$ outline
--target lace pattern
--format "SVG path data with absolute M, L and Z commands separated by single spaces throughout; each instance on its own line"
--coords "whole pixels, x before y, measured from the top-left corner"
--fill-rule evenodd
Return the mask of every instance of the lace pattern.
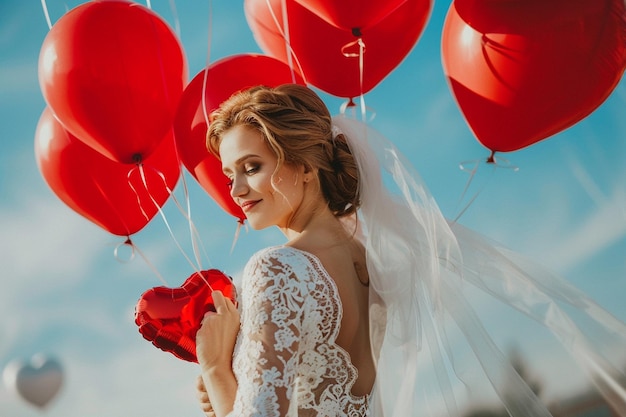
M 346 351 L 335 343 L 341 325 L 342 307 L 336 286 L 316 256 L 291 247 L 281 246 L 264 249 L 251 258 L 244 271 L 241 295 L 241 327 L 233 359 L 233 369 L 239 385 L 232 416 L 334 416 L 359 417 L 368 415 L 368 396 L 359 397 L 351 394 L 351 389 L 359 374 Z

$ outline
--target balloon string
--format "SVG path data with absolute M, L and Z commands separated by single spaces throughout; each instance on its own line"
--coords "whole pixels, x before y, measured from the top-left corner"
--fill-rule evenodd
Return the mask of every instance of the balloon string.
M 175 31 L 178 37 L 181 38 L 181 29 L 180 22 L 177 11 L 175 0 L 170 0 L 169 5 L 170 3 L 170 9 L 171 9 L 174 21 Z
M 186 212 L 183 212 L 182 208 L 175 196 L 172 193 L 172 198 L 183 214 L 188 223 L 191 242 L 194 255 L 196 262 L 200 269 L 202 269 L 202 264 L 200 256 L 200 247 L 210 264 L 210 261 L 205 248 L 200 237 L 200 235 L 192 220 L 190 199 L 186 180 L 184 174 L 181 178 L 186 205 Z
M 176 238 L 166 217 L 161 207 L 149 191 L 145 174 L 144 166 L 141 164 L 137 166 L 144 186 L 151 200 L 157 209 L 164 222 L 166 227 L 178 248 L 188 262 L 196 272 L 199 272 L 202 266 L 194 264 L 192 260 L 187 255 L 177 239 Z M 166 190 L 170 195 L 172 199 L 175 203 L 179 210 L 187 219 L 191 223 L 191 218 L 186 213 L 174 195 L 173 190 L 170 189 L 162 172 L 159 171 L 153 168 L 154 172 L 160 177 Z M 197 234 L 197 230 L 192 225 L 192 231 Z
M 232 254 L 239 237 L 240 233 L 242 227 L 245 226 L 245 220 L 243 219 L 239 219 L 237 223 L 237 228 L 234 235 L 233 240 L 230 251 L 230 254 Z
M 146 4 L 148 8 L 148 9 L 152 10 L 151 2 L 150 0 L 146 0 Z
M 470 174 L 463 191 L 459 199 L 459 203 L 465 199 L 470 187 L 474 180 L 480 166 L 483 163 L 493 166 L 488 178 L 472 197 L 470 199 L 466 205 L 462 208 L 452 222 L 455 224 L 470 207 L 486 187 L 488 182 L 491 180 L 497 168 L 511 169 L 516 173 L 519 169 L 519 168 L 510 164 L 510 162 L 504 158 L 499 157 L 495 158 L 495 152 L 492 152 L 489 157 L 483 160 L 482 159 L 476 160 L 464 161 L 459 164 L 459 168 L 463 171 L 468 172 Z M 472 164 L 474 166 L 470 169 L 466 168 L 468 164 Z
M 42 7 L 47 24 L 50 30 L 52 27 L 52 25 L 48 10 L 46 2 L 46 0 L 41 0 Z
M 192 260 L 188 257 L 175 235 L 166 217 L 164 212 L 149 192 L 148 195 L 157 209 L 164 223 L 176 245 L 181 253 L 195 272 L 199 274 L 202 279 L 209 288 L 211 287 L 207 280 L 203 277 L 201 270 L 202 268 L 198 253 L 197 247 L 195 239 L 199 239 L 199 234 L 191 219 L 191 206 L 189 203 L 189 194 L 185 185 L 185 195 L 189 212 L 186 214 L 183 208 L 176 198 L 173 192 L 168 186 L 163 174 L 157 170 L 153 169 L 161 179 L 165 188 L 180 211 L 185 216 L 189 223 L 190 231 L 192 238 L 192 243 L 194 247 L 194 254 L 196 258 L 197 264 L 194 264 Z M 138 165 L 138 169 L 147 192 L 148 189 L 147 182 L 143 165 Z M 208 258 L 203 246 L 202 246 L 203 251 L 208 260 Z
M 155 207 L 156 207 L 166 226 L 172 238 L 180 251 L 196 273 L 198 273 L 207 286 L 212 289 L 209 283 L 201 272 L 201 264 L 198 252 L 198 247 L 195 239 L 199 239 L 199 234 L 192 221 L 189 200 L 189 196 L 185 181 L 183 176 L 184 189 L 188 207 L 188 211 L 186 214 L 176 198 L 172 190 L 168 185 L 165 177 L 162 172 L 152 167 L 148 167 L 159 176 L 162 182 L 164 187 L 176 205 L 186 218 L 188 220 L 192 237 L 192 243 L 197 264 L 194 264 L 186 254 L 184 250 L 176 238 L 162 209 L 149 191 L 145 171 L 146 167 L 142 164 L 137 164 L 137 166 L 130 170 L 128 176 L 128 182 L 130 187 L 135 192 L 140 209 L 146 215 L 139 195 L 131 180 L 131 176 L 135 171 L 139 172 L 143 186 Z M 128 238 L 123 244 L 129 244 L 133 251 L 133 257 L 135 251 L 139 254 L 162 282 L 167 285 L 165 280 L 154 266 L 132 241 Z M 115 250 L 115 255 L 118 259 L 118 250 L 121 245 L 118 245 Z M 200 241 L 205 256 L 208 257 L 201 242 Z
M 183 189 L 185 205 L 186 208 L 178 201 L 172 189 L 170 189 L 163 174 L 150 166 L 161 179 L 166 190 L 170 195 L 171 200 L 174 202 L 179 211 L 187 221 L 189 228 L 190 238 L 193 252 L 196 263 L 199 269 L 202 269 L 202 263 L 200 253 L 200 248 L 210 265 L 211 263 L 205 247 L 200 238 L 200 234 L 192 220 L 190 198 L 185 175 L 181 175 L 181 181 Z M 178 159 L 178 151 L 176 149 L 177 155 Z
M 348 100 L 342 103 L 339 110 L 340 114 L 345 116 L 349 116 L 353 119 L 357 120 L 357 105 L 352 99 L 348 99 Z M 371 116 L 367 117 L 366 123 L 372 122 L 376 116 L 376 112 L 373 108 L 366 106 L 364 100 L 361 100 L 359 106 L 365 108 L 365 112 Z M 362 119 L 364 112 L 362 109 L 359 109 Z
M 208 280 L 209 279 L 206 279 L 202 272 L 203 271 L 196 271 L 195 274 L 197 274 L 202 280 L 212 293 L 214 290 L 214 289 Z M 189 293 L 185 287 L 182 287 L 189 296 L 193 296 L 193 294 Z
M 148 267 L 152 269 L 155 274 L 159 279 L 165 286 L 169 286 L 167 282 L 163 276 L 159 273 L 157 269 L 148 259 L 145 255 L 135 244 L 131 242 L 133 248 L 140 256 L 148 266 Z
M 165 76 L 164 61 L 161 52 L 160 47 L 158 51 L 160 57 L 159 61 L 160 67 L 161 77 L 163 84 L 166 102 L 169 102 L 169 94 L 168 90 Z M 155 171 L 161 178 L 165 187 L 169 193 L 176 202 L 179 208 L 183 213 L 183 210 L 175 199 L 173 195 L 173 191 L 168 188 L 166 180 L 161 172 Z M 177 32 L 180 37 L 180 27 L 177 13 L 174 1 L 170 0 L 170 5 L 172 9 L 178 29 Z M 160 207 L 154 200 L 154 199 L 150 193 L 148 193 L 150 197 L 159 211 L 161 215 L 164 219 L 169 230 L 169 225 L 166 220 Z M 206 120 L 208 120 L 208 116 L 206 110 L 206 105 L 203 94 L 203 108 Z M 145 178 L 143 168 L 141 165 L 139 169 L 145 186 Z M 198 265 L 200 265 L 199 258 L 197 252 L 194 247 L 194 253 L 198 262 Z M 211 27 L 211 12 L 210 10 L 209 19 L 209 27 Z M 191 224 L 191 218 L 189 214 L 186 217 Z M 152 23 L 153 29 L 155 26 L 154 21 Z M 205 74 L 205 87 L 206 85 L 206 72 Z M 209 1 L 209 7 L 211 10 L 211 4 Z M 210 49 L 210 37 L 209 39 L 209 51 Z M 180 162 L 180 159 L 177 154 L 177 158 Z M 190 208 L 187 212 L 190 213 Z M 207 58 L 208 61 L 208 55 Z M 147 185 L 146 188 L 147 191 Z
M 467 161 L 463 162 L 459 165 L 461 170 L 468 172 L 465 168 L 464 164 L 471 162 L 475 163 L 473 168 L 469 171 L 470 175 L 467 181 L 463 191 L 459 199 L 459 203 L 463 201 L 474 179 L 480 164 L 480 160 L 475 160 L 473 161 Z M 458 221 L 474 202 L 484 189 L 487 184 L 483 184 L 483 185 L 472 197 L 469 201 L 460 211 L 454 219 L 452 223 L 457 223 Z
M 286 0 L 282 0 L 282 20 L 283 24 L 282 27 L 271 5 L 270 0 L 266 0 L 266 4 L 276 27 L 276 28 L 285 41 L 285 46 L 288 62 L 291 72 L 293 82 L 295 83 L 295 73 L 293 65 L 293 60 L 294 60 L 303 79 L 306 85 L 306 77 L 297 55 L 291 46 L 289 28 Z
M 348 58 L 359 58 L 359 90 L 360 94 L 359 96 L 361 115 L 362 121 L 367 122 L 367 111 L 365 103 L 364 90 L 364 54 L 366 50 L 365 44 L 361 36 L 361 31 L 355 28 L 352 33 L 359 38 L 344 45 L 341 49 L 341 53 Z M 355 52 L 350 51 L 357 45 L 359 51 Z
M 208 112 L 206 99 L 206 95 L 208 80 L 208 76 L 210 61 L 211 50 L 212 36 L 213 27 L 212 22 L 212 2 L 209 0 L 208 30 L 207 41 L 207 53 L 204 71 L 203 72 L 203 81 L 201 102 L 204 119 L 207 126 L 209 125 L 209 116 Z
M 362 121 L 366 123 L 366 113 L 365 98 L 363 93 L 364 89 L 363 84 L 364 86 L 364 61 L 365 45 L 361 37 L 359 39 L 359 80 L 361 112 Z
M 96 188 L 99 192 L 103 199 L 107 202 L 109 209 L 115 213 L 118 219 L 122 224 L 126 230 L 127 234 L 129 232 L 129 228 L 125 221 L 124 222 L 124 217 L 120 211 L 118 210 L 116 206 L 109 198 L 106 191 L 102 188 L 98 182 L 94 179 L 93 183 Z
M 131 256 L 129 259 L 129 261 L 133 259 L 136 252 L 141 257 L 148 266 L 155 274 L 158 278 L 163 284 L 163 285 L 168 286 L 167 282 L 159 272 L 156 267 L 152 264 L 141 250 L 133 242 L 129 236 L 125 241 L 117 245 L 114 250 L 114 257 L 120 262 L 124 262 L 119 259 L 118 252 L 119 248 L 125 245 L 131 246 Z
M 206 95 L 208 80 L 208 65 L 209 67 L 208 61 L 203 72 L 203 80 L 202 93 L 201 102 L 204 119 L 207 126 L 209 125 L 210 121 L 209 122 L 209 117 L 206 100 Z
M 290 69 L 292 79 L 292 83 L 296 82 L 295 78 L 295 74 L 292 54 L 290 50 L 290 39 L 289 20 L 287 10 L 286 0 L 281 0 L 282 10 L 282 19 L 284 28 L 285 38 L 285 50 L 289 67 Z
M 135 252 L 139 254 L 149 267 L 153 270 L 155 274 L 164 285 L 168 284 L 155 267 L 151 264 L 147 258 L 132 241 L 129 235 L 124 242 L 116 246 L 114 250 L 114 258 L 122 263 L 119 253 L 119 248 L 124 245 L 129 245 L 131 248 L 131 255 L 128 261 L 134 259 Z M 118 218 L 124 225 L 128 232 L 128 228 L 124 221 L 124 218 L 109 198 L 98 182 L 94 182 L 95 187 L 97 188 L 101 195 L 107 202 L 111 210 L 115 212 Z M 149 216 L 145 212 L 142 207 L 137 192 L 129 180 L 129 185 L 136 195 L 138 204 L 144 216 L 149 220 Z
M 366 123 L 370 122 L 375 118 L 376 112 L 374 111 L 370 111 L 371 117 L 367 117 L 368 110 L 372 110 L 365 104 L 364 85 L 364 54 L 366 50 L 365 44 L 362 38 L 359 30 L 356 27 L 353 31 L 354 36 L 360 36 L 357 40 L 344 45 L 341 49 L 343 55 L 348 58 L 352 58 L 359 57 L 359 89 L 360 93 L 359 98 L 361 119 Z M 341 105 L 340 110 L 341 114 L 346 114 L 347 108 L 354 109 L 356 106 L 353 100 L 351 99 Z M 351 50 L 355 45 L 358 46 L 358 52 L 351 52 Z
M 142 201 L 138 191 L 135 187 L 131 179 L 132 175 L 137 169 L 141 170 L 142 164 L 138 163 L 136 166 L 130 169 L 127 175 L 127 182 L 132 191 L 134 192 L 137 204 L 143 216 L 147 222 L 150 220 L 150 216 L 146 212 L 143 207 Z M 159 207 L 159 206 L 154 200 L 150 194 L 150 197 L 156 206 Z M 147 185 L 144 180 L 144 186 L 147 192 L 148 190 Z
M 202 269 L 202 264 L 199 252 L 198 241 L 200 241 L 200 245 L 206 258 L 209 259 L 203 244 L 200 239 L 199 234 L 192 220 L 190 199 L 187 184 L 184 173 L 179 152 L 178 146 L 174 146 L 174 151 L 177 161 L 179 161 L 179 167 L 181 171 L 181 180 L 183 188 L 186 205 L 186 210 L 182 208 L 182 206 L 176 198 L 172 190 L 168 186 L 167 182 L 163 174 L 157 170 L 153 168 L 154 172 L 161 177 L 164 186 L 180 211 L 188 222 L 191 242 L 194 257 L 199 268 Z M 204 94 L 203 96 L 203 102 L 204 100 Z

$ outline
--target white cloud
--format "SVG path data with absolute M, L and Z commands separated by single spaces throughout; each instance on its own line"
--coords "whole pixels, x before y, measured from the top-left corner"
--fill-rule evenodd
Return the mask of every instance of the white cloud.
M 79 417 L 88 415 L 95 416 L 122 417 L 130 416 L 167 415 L 177 416 L 201 414 L 195 398 L 195 379 L 199 372 L 197 365 L 182 361 L 141 341 L 136 343 L 131 342 L 125 346 L 105 353 L 85 351 L 68 348 L 65 357 L 61 360 L 64 370 L 64 384 L 62 389 L 46 410 L 46 415 L 53 417 Z M 0 415 L 18 415 L 26 417 L 40 415 L 39 411 L 8 390 L 0 390 Z
M 577 220 L 568 226 L 566 231 L 561 238 L 562 242 L 553 248 L 550 255 L 553 264 L 560 270 L 565 271 L 570 270 L 590 260 L 595 256 L 626 237 L 626 187 L 624 183 L 626 179 L 626 171 L 621 167 L 611 170 L 608 192 L 603 191 L 601 186 L 579 159 L 570 154 L 568 158 L 568 167 L 578 185 L 591 203 L 593 207 Z
M 104 415 L 114 417 L 152 415 L 193 415 L 198 413 L 194 388 L 195 378 L 198 373 L 197 365 L 182 361 L 165 352 L 159 351 L 142 340 L 138 343 L 130 343 L 122 349 L 111 351 L 109 355 L 98 354 L 94 356 L 85 351 L 76 358 L 70 360 L 67 371 L 68 375 L 67 395 L 59 398 L 58 406 L 55 410 L 59 416 Z
M 592 213 L 585 217 L 580 224 L 564 237 L 562 244 L 554 248 L 550 256 L 554 265 L 560 270 L 570 270 L 587 261 L 613 244 L 626 237 L 626 194 L 621 190 L 615 190 L 615 193 Z
M 12 202 L 12 206 L 0 206 L 0 228 L 3 232 L 3 237 L 0 241 L 0 264 L 5 266 L 2 274 L 8 274 L 2 280 L 11 287 L 16 288 L 36 285 L 42 289 L 53 285 L 74 283 L 83 278 L 93 263 L 95 249 L 102 246 L 102 236 L 85 220 L 49 195 L 25 193 Z M 54 273 L 54 280 L 50 279 L 50 273 Z

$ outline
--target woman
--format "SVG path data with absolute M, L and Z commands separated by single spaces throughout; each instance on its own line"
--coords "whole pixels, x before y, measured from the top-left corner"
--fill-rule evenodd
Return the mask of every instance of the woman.
M 242 207 L 252 228 L 278 226 L 288 239 L 286 244 L 262 250 L 252 257 L 245 268 L 238 309 L 218 292 L 213 295 L 217 312 L 207 314 L 197 335 L 197 354 L 202 373 L 198 386 L 204 411 L 210 416 L 382 416 L 443 415 L 458 416 L 458 377 L 481 374 L 511 415 L 532 417 L 551 415 L 489 337 L 473 308 L 469 306 L 468 286 L 502 301 L 547 326 L 621 415 L 626 415 L 626 395 L 619 379 L 623 377 L 621 351 L 626 344 L 626 327 L 565 282 L 533 264 L 444 219 L 429 193 L 394 146 L 365 125 L 342 118 L 332 118 L 321 99 L 306 87 L 287 84 L 276 88 L 256 87 L 233 96 L 213 114 L 207 141 L 209 149 L 220 157 L 234 200 Z M 479 373 L 470 373 L 456 339 L 462 340 L 474 360 L 470 362 Z M 572 307 L 587 320 L 583 328 L 562 306 Z M 424 385 L 422 379 L 431 372 L 437 384 Z M 387 186 L 395 182 L 399 192 L 391 196 Z M 618 353 L 603 351 L 606 346 L 618 346 Z M 381 167 L 391 175 L 391 182 L 381 176 Z M 463 381 L 468 387 L 476 381 Z
M 239 349 L 233 365 L 237 374 L 236 379 L 230 360 L 239 323 L 234 305 L 220 295 L 216 296 L 217 315 L 207 316 L 198 335 L 198 358 L 203 370 L 203 380 L 217 416 L 223 415 L 236 405 L 234 415 L 287 415 L 295 397 L 301 415 L 365 415 L 375 376 L 375 368 L 370 346 L 368 311 L 368 279 L 364 248 L 354 237 L 355 230 L 345 229 L 340 219 L 355 212 L 358 204 L 357 168 L 343 136 L 331 132 L 331 117 L 323 103 L 311 90 L 293 85 L 272 91 L 260 87 L 230 99 L 214 116 L 208 136 L 209 148 L 220 156 L 224 173 L 230 180 L 231 196 L 242 208 L 251 227 L 255 230 L 277 225 L 289 240 L 285 245 L 264 250 L 256 254 L 247 265 L 242 293 L 242 329 Z M 216 340 L 217 336 L 225 347 L 205 346 L 203 340 Z

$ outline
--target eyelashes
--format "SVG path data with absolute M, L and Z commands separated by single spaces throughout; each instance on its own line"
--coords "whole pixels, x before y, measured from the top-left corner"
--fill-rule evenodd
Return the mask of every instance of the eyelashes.
M 246 168 L 245 173 L 247 175 L 252 175 L 257 172 L 260 168 L 260 166 L 256 165 L 255 165 L 248 168 Z
M 259 171 L 261 167 L 261 165 L 255 164 L 254 165 L 244 166 L 244 168 L 243 172 L 246 176 L 250 176 L 253 175 Z M 233 189 L 232 188 L 234 181 L 233 176 L 227 176 L 227 182 L 226 184 L 229 189 Z

